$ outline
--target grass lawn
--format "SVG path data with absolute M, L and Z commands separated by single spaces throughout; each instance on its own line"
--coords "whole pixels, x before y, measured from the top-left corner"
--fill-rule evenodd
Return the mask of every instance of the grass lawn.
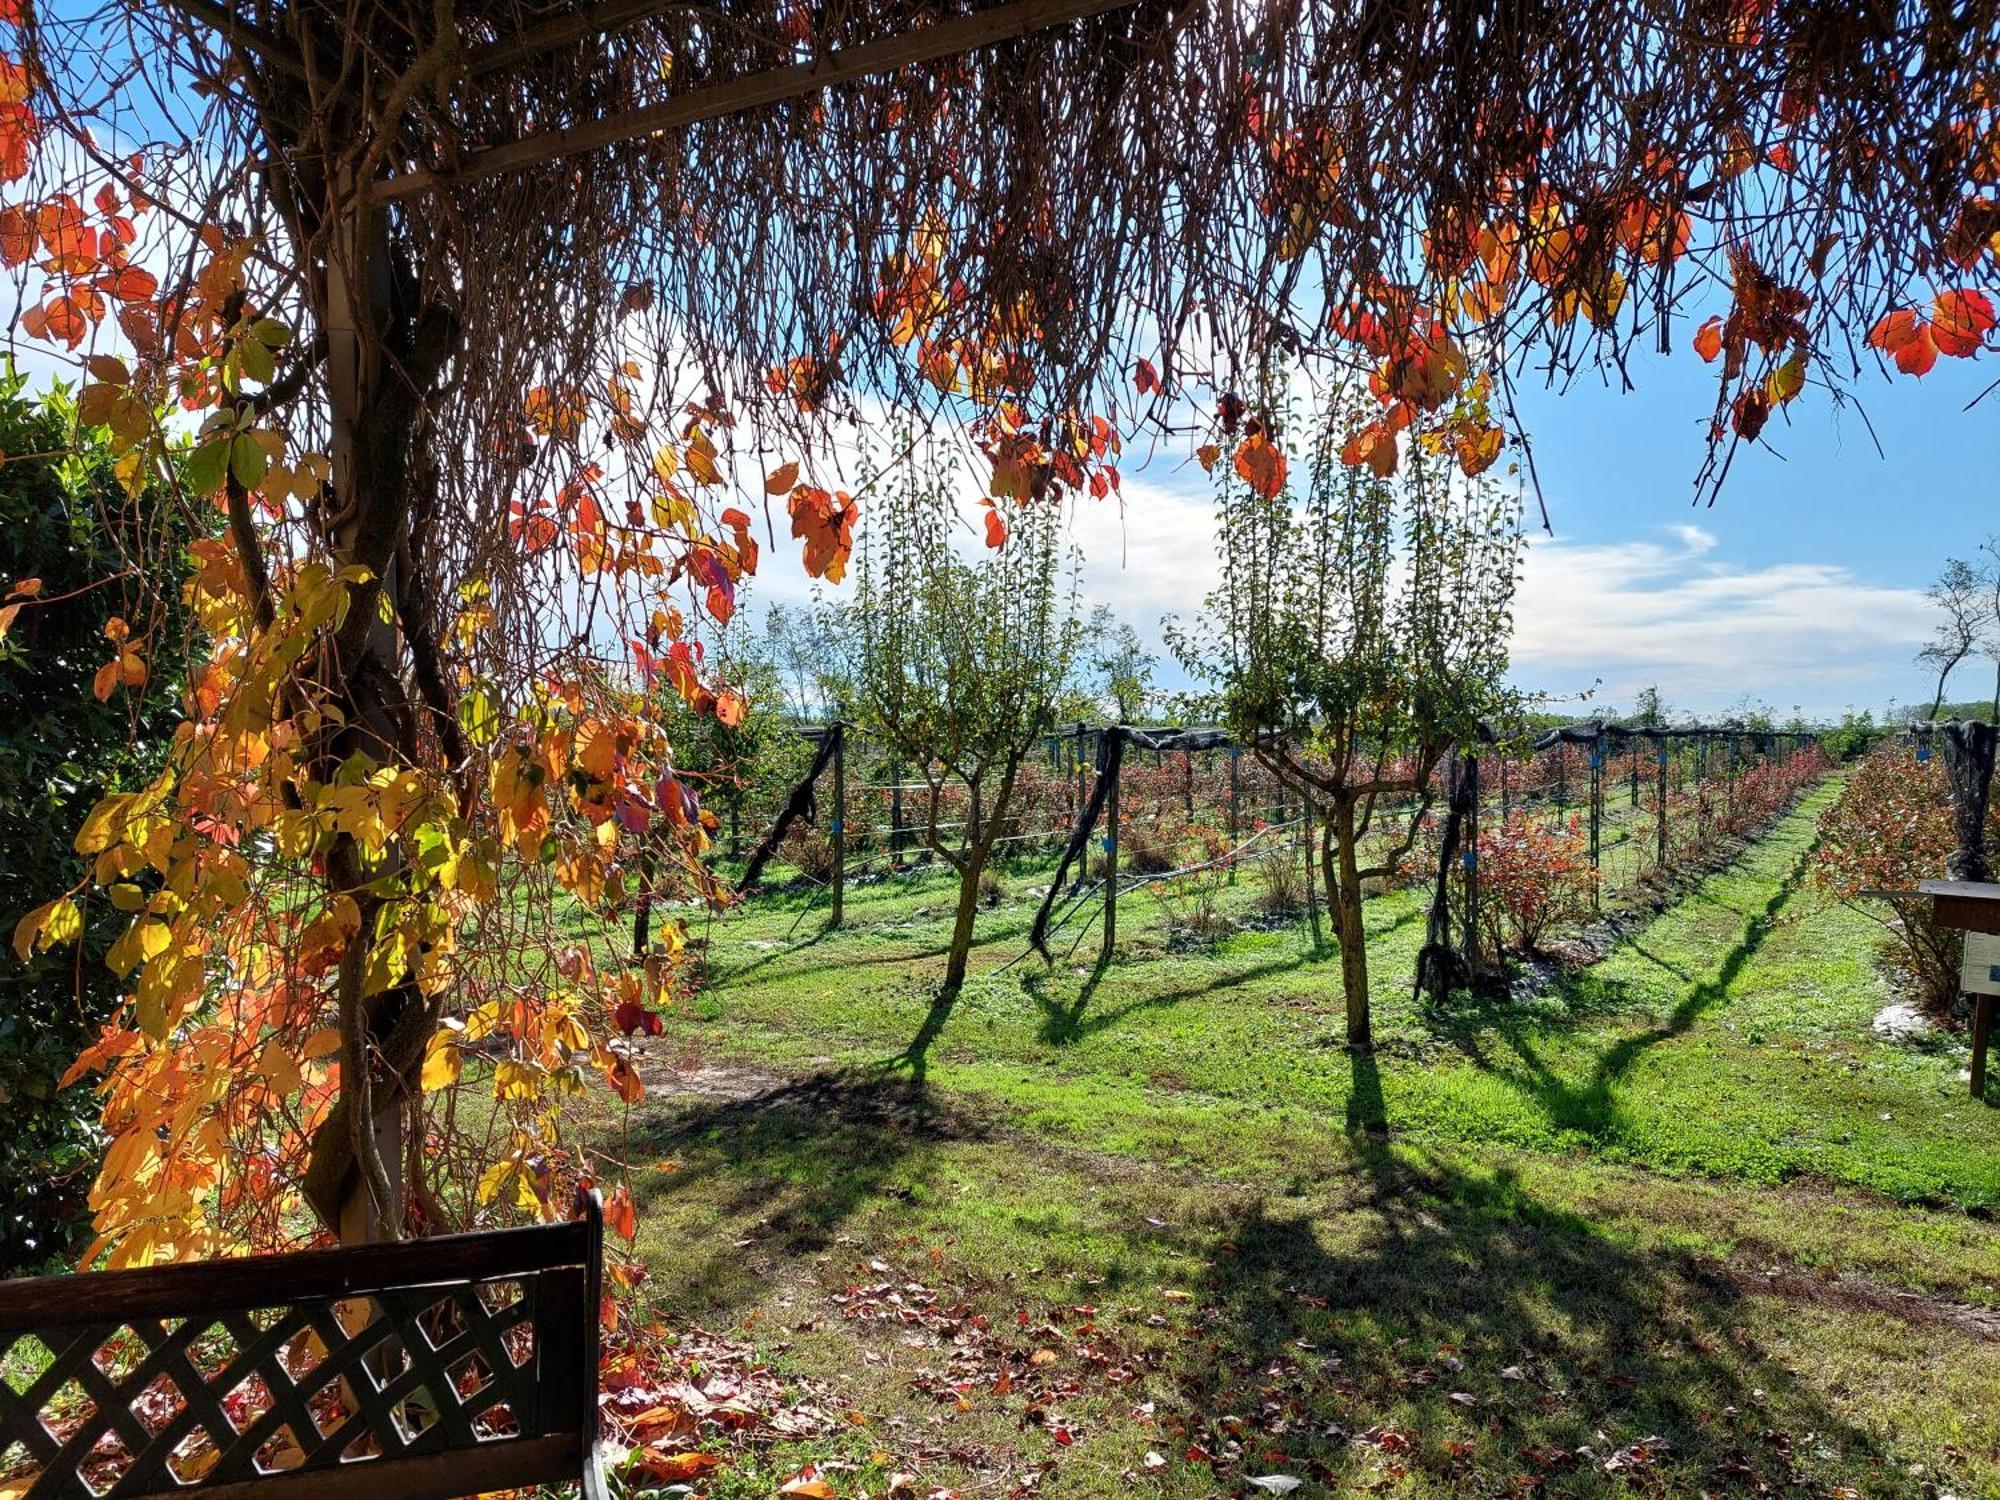
M 1369 904 L 1378 1050 L 1359 1058 L 1343 1049 L 1338 954 L 1299 927 L 1249 931 L 1185 952 L 1144 895 L 1122 900 L 1119 961 L 1094 974 L 1095 933 L 1052 971 L 1020 954 L 1046 863 L 1009 869 L 1002 904 L 983 915 L 973 980 L 948 1014 L 931 1004 L 951 902 L 942 873 L 851 887 L 845 928 L 829 934 L 803 894 L 763 896 L 712 929 L 711 983 L 696 1012 L 652 1045 L 652 1096 L 599 1140 L 631 1165 L 649 1293 L 669 1324 L 746 1343 L 818 1424 L 732 1443 L 705 1493 L 761 1496 L 811 1462 L 838 1494 L 1286 1493 L 1460 1494 L 2000 1494 L 2000 1118 L 1964 1095 L 1962 1048 L 1884 1043 L 1868 1027 L 1887 995 L 1872 965 L 1873 924 L 1798 887 L 1796 877 L 1829 784 L 1732 865 L 1629 934 L 1606 960 L 1533 1000 L 1424 1005 L 1408 989 L 1421 923 L 1417 897 L 1394 892 Z

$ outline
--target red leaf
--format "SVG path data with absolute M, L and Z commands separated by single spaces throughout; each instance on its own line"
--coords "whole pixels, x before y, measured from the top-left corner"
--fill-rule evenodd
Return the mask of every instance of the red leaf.
M 1155 368 L 1149 360 L 1142 358 L 1136 364 L 1134 372 L 1134 383 L 1137 391 L 1140 395 L 1163 393 L 1163 387 L 1159 376 Z
M 998 549 L 1004 546 L 1009 534 L 1007 524 L 996 508 L 987 510 L 985 518 L 985 541 L 989 548 Z
M 1770 414 L 1770 402 L 1763 389 L 1751 389 L 1740 394 L 1734 406 L 1733 424 L 1737 433 L 1746 441 L 1756 441 Z
M 1934 317 L 1931 327 L 1932 338 L 1939 352 L 1956 357 L 1969 357 L 1978 351 L 1988 333 L 1996 326 L 1996 316 L 1992 302 L 1982 293 L 1967 288 L 1943 292 L 1933 300 Z

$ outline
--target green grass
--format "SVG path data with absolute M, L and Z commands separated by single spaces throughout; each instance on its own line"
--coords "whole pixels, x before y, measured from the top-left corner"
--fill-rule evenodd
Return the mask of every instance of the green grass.
M 633 1163 L 651 1293 L 675 1325 L 735 1330 L 835 1418 L 833 1433 L 734 1448 L 710 1493 L 760 1495 L 804 1462 L 826 1463 L 841 1494 L 885 1492 L 893 1468 L 969 1493 L 1004 1493 L 1046 1462 L 1036 1493 L 1249 1493 L 1248 1476 L 1291 1473 L 1318 1493 L 1511 1494 L 1536 1475 L 1551 1494 L 1747 1492 L 2000 1494 L 2000 1231 L 2000 1116 L 1965 1097 L 1959 1049 L 1878 1042 L 1867 1025 L 1884 1000 L 1866 917 L 1820 901 L 1796 879 L 1826 787 L 1736 862 L 1636 929 L 1605 961 L 1532 1001 L 1421 1004 L 1407 984 L 1422 925 L 1416 896 L 1392 892 L 1368 906 L 1378 1050 L 1360 1058 L 1343 1048 L 1337 953 L 1300 930 L 1243 931 L 1199 952 L 1170 951 L 1156 904 L 1139 894 L 1122 901 L 1120 958 L 1094 973 L 1095 933 L 1053 970 L 1021 960 L 1039 865 L 1008 871 L 1009 898 L 983 918 L 973 981 L 948 1012 L 932 1004 L 951 890 L 939 874 L 851 888 L 845 929 L 828 935 L 802 895 L 763 896 L 713 929 L 712 985 L 659 1051 L 702 1058 L 600 1143 Z

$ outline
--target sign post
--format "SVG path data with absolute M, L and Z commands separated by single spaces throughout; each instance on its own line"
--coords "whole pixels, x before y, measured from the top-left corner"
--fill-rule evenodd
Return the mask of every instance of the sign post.
M 1919 884 L 1919 893 L 1931 899 L 1933 917 L 1939 925 L 1965 933 L 1960 988 L 1974 999 L 1969 1077 L 1971 1097 L 1984 1099 L 1987 1058 L 1996 1009 L 2000 1004 L 2000 883 L 1927 879 Z

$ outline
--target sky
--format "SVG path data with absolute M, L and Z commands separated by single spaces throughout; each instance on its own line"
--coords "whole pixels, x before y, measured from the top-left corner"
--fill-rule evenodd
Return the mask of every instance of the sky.
M 1630 707 L 1641 689 L 1656 685 L 1670 712 L 1714 717 L 1749 703 L 1825 721 L 1847 711 L 1929 700 L 1935 681 L 1913 658 L 1937 618 L 1922 592 L 1950 555 L 1972 556 L 1984 537 L 2000 532 L 2000 392 L 1965 410 L 2000 374 L 2000 359 L 1943 360 L 1922 380 L 1864 369 L 1843 408 L 1814 384 L 1767 427 L 1763 445 L 1741 450 L 1714 506 L 1692 504 L 1717 371 L 1685 350 L 1632 362 L 1633 391 L 1615 390 L 1586 373 L 1564 392 L 1528 386 L 1518 392 L 1553 533 L 1542 533 L 1534 510 L 1513 646 L 1514 683 L 1582 716 Z M 1125 474 L 1123 505 L 1084 501 L 1075 518 L 1085 604 L 1108 602 L 1163 659 L 1158 681 L 1170 689 L 1187 685 L 1161 640 L 1162 617 L 1191 615 L 1218 575 L 1210 482 L 1183 454 L 1165 451 Z M 807 593 L 795 569 L 767 563 L 753 599 L 795 602 Z M 1951 678 L 1951 697 L 1981 698 L 1992 691 L 1992 664 L 1972 661 Z

